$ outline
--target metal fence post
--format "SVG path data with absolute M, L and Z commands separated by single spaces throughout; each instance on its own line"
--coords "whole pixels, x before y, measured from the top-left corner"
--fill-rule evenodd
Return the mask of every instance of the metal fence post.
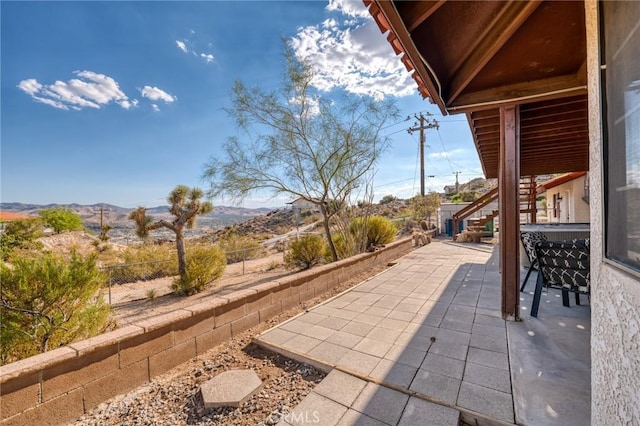
M 109 305 L 113 304 L 112 303 L 111 291 L 112 283 L 112 271 L 110 267 L 108 270 L 109 289 L 108 296 L 109 301 Z

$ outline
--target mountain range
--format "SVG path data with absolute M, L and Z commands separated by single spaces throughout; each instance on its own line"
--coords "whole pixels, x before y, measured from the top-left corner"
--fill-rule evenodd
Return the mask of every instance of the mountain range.
M 0 210 L 36 216 L 40 210 L 54 208 L 65 208 L 73 211 L 81 217 L 85 226 L 92 228 L 99 229 L 101 218 L 104 224 L 108 225 L 115 229 L 128 228 L 134 228 L 133 222 L 129 219 L 129 215 L 134 209 L 103 203 L 90 205 L 72 204 L 51 204 L 43 205 L 12 202 L 2 202 L 0 206 Z M 213 211 L 198 218 L 199 225 L 211 228 L 222 227 L 245 221 L 253 217 L 267 214 L 275 209 L 269 208 L 260 208 L 256 209 L 230 206 L 214 206 Z M 159 219 L 169 219 L 173 217 L 170 213 L 167 204 L 146 209 L 148 214 Z

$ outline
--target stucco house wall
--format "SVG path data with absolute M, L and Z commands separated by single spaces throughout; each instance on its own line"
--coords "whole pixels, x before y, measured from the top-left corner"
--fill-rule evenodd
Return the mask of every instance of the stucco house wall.
M 603 195 L 601 112 L 598 23 L 598 3 L 594 0 L 587 0 L 585 4 L 587 37 L 587 57 L 589 108 L 590 153 L 591 259 L 592 288 L 591 303 L 591 363 L 592 425 L 637 424 L 640 420 L 640 279 L 607 263 L 603 255 L 604 222 Z

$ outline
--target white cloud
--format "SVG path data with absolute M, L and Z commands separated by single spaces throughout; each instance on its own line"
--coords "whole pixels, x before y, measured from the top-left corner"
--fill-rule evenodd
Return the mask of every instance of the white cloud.
M 153 101 L 161 100 L 167 103 L 174 102 L 177 98 L 158 88 L 149 86 L 144 86 L 144 88 L 140 90 L 142 96 L 148 98 Z
M 206 63 L 210 63 L 213 62 L 214 58 L 215 57 L 211 54 L 200 53 L 200 57 L 205 60 Z
M 21 81 L 18 85 L 18 87 L 25 92 L 30 95 L 35 95 L 42 87 L 43 86 L 34 79 L 28 79 Z
M 318 25 L 300 28 L 290 42 L 298 58 L 308 60 L 313 67 L 315 74 L 312 84 L 320 90 L 327 91 L 340 87 L 351 93 L 370 95 L 378 99 L 388 96 L 404 96 L 415 94 L 417 90 L 414 81 L 392 49 L 385 37 L 380 31 L 361 1 L 331 0 L 326 10 L 340 12 L 342 16 L 326 20 Z
M 196 33 L 195 30 L 191 29 L 190 28 L 190 32 L 192 35 Z
M 153 104 L 151 105 L 153 110 L 156 112 L 160 111 L 160 110 L 157 104 Z
M 432 158 L 444 158 L 444 159 L 456 156 L 460 156 L 458 155 L 467 152 L 465 149 L 454 149 L 450 151 L 436 152 L 429 153 L 428 156 Z
M 370 14 L 364 4 L 361 0 L 329 0 L 329 3 L 326 8 L 329 11 L 337 11 L 342 13 L 350 17 L 361 18 L 369 18 Z
M 116 103 L 127 110 L 137 104 L 137 100 L 130 101 L 114 79 L 105 75 L 86 70 L 73 72 L 78 78 L 74 78 L 67 81 L 58 81 L 49 85 L 44 85 L 33 79 L 22 80 L 17 87 L 31 96 L 36 101 L 60 109 L 71 109 L 80 110 L 87 107 L 97 109 L 112 102 Z
M 175 42 L 179 49 L 183 51 L 184 53 L 188 53 L 189 51 L 186 45 L 183 41 L 176 40 Z

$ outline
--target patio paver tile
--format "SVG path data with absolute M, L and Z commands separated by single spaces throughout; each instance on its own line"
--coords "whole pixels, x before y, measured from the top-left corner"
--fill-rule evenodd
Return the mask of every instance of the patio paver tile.
M 379 322 L 380 322 L 383 317 L 369 314 L 367 313 L 361 313 L 356 316 L 352 319 L 355 321 L 367 324 L 375 325 Z
M 391 389 L 371 383 L 368 383 L 354 403 L 352 408 L 357 411 L 388 424 L 393 425 L 397 424 L 407 403 L 409 396 Z
M 335 330 L 339 330 L 347 324 L 349 323 L 349 320 L 341 318 L 334 317 L 330 317 L 317 324 L 320 326 Z
M 332 400 L 348 407 L 352 404 L 367 384 L 367 382 L 346 373 L 333 369 L 316 387 L 313 391 Z
M 383 318 L 391 312 L 391 309 L 381 307 L 373 305 L 363 312 L 363 313 Z
M 369 333 L 365 336 L 368 338 L 392 344 L 396 342 L 396 341 L 403 333 L 398 330 L 394 330 L 381 328 L 375 328 Z
M 307 312 L 307 313 L 298 317 L 297 320 L 312 324 L 316 324 L 327 318 L 327 317 L 331 315 L 332 314 L 324 314 L 321 312 Z M 329 309 L 333 310 L 333 308 L 325 308 L 328 312 Z
M 476 334 L 481 335 L 488 336 L 496 338 L 502 338 L 502 337 L 506 338 L 506 328 L 504 325 L 497 327 L 489 325 L 477 324 L 476 322 L 471 330 L 472 334 Z
M 320 340 L 303 335 L 297 335 L 286 342 L 282 346 L 286 348 L 290 349 L 298 353 L 304 353 L 308 352 L 322 342 Z
M 434 341 L 429 348 L 429 352 L 452 358 L 458 359 L 463 361 L 467 359 L 467 354 L 469 350 L 469 345 L 439 340 Z
M 475 384 L 502 392 L 510 394 L 512 393 L 510 375 L 509 371 L 488 367 L 472 363 L 467 363 L 464 373 L 463 382 L 466 382 Z
M 511 395 L 471 383 L 463 382 L 461 386 L 457 402 L 458 406 L 474 410 L 508 422 L 514 422 L 513 401 Z
M 374 325 L 357 322 L 352 321 L 341 329 L 341 331 L 357 335 L 363 337 L 367 335 L 374 327 Z
M 386 359 L 381 359 L 370 375 L 384 382 L 405 388 L 408 388 L 419 368 Z
M 422 363 L 427 353 L 425 349 L 425 351 L 403 346 L 395 345 L 385 354 L 384 358 L 414 367 L 419 367 Z
M 392 345 L 391 343 L 384 342 L 365 337 L 352 349 L 381 358 L 388 352 Z
M 319 325 L 314 325 L 316 326 L 308 327 L 300 333 L 313 338 L 325 340 L 336 332 L 336 330 L 329 328 L 323 327 Z
M 365 375 L 369 375 L 377 365 L 381 358 L 353 350 L 351 350 L 338 360 L 337 365 L 346 369 L 354 371 Z
M 433 353 L 428 353 L 420 367 L 422 369 L 452 377 L 458 380 L 462 380 L 465 367 L 465 362 L 457 359 L 451 358 Z
M 277 345 L 281 345 L 295 336 L 297 334 L 292 332 L 277 328 L 278 329 L 273 329 L 259 337 L 261 339 L 266 341 L 269 343 Z
M 416 314 L 411 312 L 400 311 L 396 310 L 392 310 L 392 312 L 387 315 L 387 318 L 394 319 L 406 322 L 408 322 L 412 321 Z
M 387 318 L 383 318 L 377 325 L 377 326 L 394 330 L 404 331 L 404 330 L 410 322 Z
M 427 424 L 441 426 L 457 426 L 459 422 L 460 414 L 457 410 L 414 397 L 410 397 L 403 414 L 398 425 L 401 426 L 411 426 Z
M 347 353 L 351 349 L 346 347 L 324 341 L 306 353 L 314 358 L 329 364 L 330 365 L 335 366 L 339 359 Z
M 507 341 L 506 337 L 500 338 L 494 338 L 494 337 L 475 334 L 472 334 L 470 344 L 470 346 L 478 348 L 506 354 L 508 349 L 507 346 Z
M 497 327 L 501 327 L 506 328 L 505 321 L 500 317 L 486 315 L 479 313 L 481 312 L 476 312 L 476 315 L 474 321 L 475 324 L 480 324 L 492 326 Z
M 470 346 L 467 361 L 473 363 L 504 370 L 509 371 L 508 356 L 504 353 L 495 352 L 477 348 Z
M 341 330 L 335 333 L 326 340 L 326 342 L 333 343 L 341 346 L 346 347 L 351 349 L 361 341 L 363 337 L 353 334 Z
M 461 382 L 451 377 L 420 369 L 416 375 L 410 386 L 411 390 L 445 401 L 451 404 L 455 404 L 460 386 Z
M 285 418 L 288 424 L 293 425 L 304 425 L 313 422 L 314 425 L 321 426 L 332 426 L 337 425 L 340 419 L 347 411 L 346 407 L 316 393 L 312 392 L 304 398 Z
M 339 424 L 342 426 L 388 426 L 387 424 L 379 421 L 357 411 L 349 409 L 345 414 L 340 420 Z

